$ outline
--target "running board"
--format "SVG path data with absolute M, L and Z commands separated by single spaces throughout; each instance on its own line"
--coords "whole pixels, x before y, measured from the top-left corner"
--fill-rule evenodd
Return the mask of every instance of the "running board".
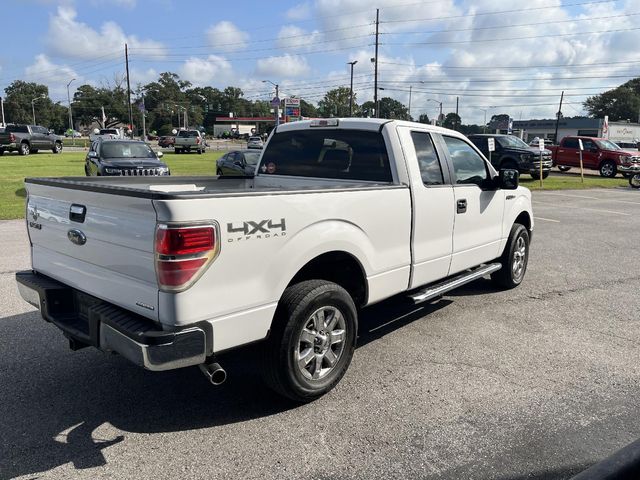
M 414 293 L 408 296 L 416 303 L 421 303 L 443 295 L 445 293 L 499 270 L 503 267 L 500 263 L 493 263 L 481 266 L 474 269 L 463 273 L 439 283 L 431 285 L 424 289 Z

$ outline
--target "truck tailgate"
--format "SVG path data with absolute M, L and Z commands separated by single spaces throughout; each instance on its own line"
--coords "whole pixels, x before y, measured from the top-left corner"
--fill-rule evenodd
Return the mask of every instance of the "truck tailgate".
M 26 216 L 31 245 L 33 269 L 77 289 L 157 321 L 158 288 L 154 264 L 154 240 L 156 220 L 156 214 L 151 199 L 131 196 L 102 193 L 27 183 L 28 200 Z M 72 204 L 78 214 L 72 215 Z

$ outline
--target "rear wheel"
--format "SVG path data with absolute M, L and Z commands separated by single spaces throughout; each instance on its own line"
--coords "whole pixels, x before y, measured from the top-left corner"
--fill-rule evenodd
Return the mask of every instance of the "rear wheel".
M 605 160 L 600 166 L 599 171 L 601 176 L 607 178 L 612 178 L 616 176 L 617 171 L 617 167 L 614 162 L 610 160 Z
M 572 168 L 568 166 L 558 165 L 558 169 L 562 172 L 566 172 L 570 170 Z
M 269 338 L 263 344 L 263 376 L 267 385 L 280 394 L 296 401 L 307 402 L 314 400 L 331 390 L 343 377 L 351 361 L 355 348 L 357 328 L 357 316 L 355 304 L 346 290 L 334 283 L 323 280 L 307 280 L 291 286 L 286 289 L 279 303 Z
M 531 173 L 532 178 L 535 179 L 539 180 L 540 179 L 540 175 L 538 171 L 536 171 Z M 549 176 L 550 172 L 550 171 L 546 170 L 548 171 L 543 171 L 543 173 L 542 178 L 545 179 Z
M 19 154 L 24 156 L 29 155 L 30 151 L 30 147 L 28 143 L 24 142 L 22 143 L 21 144 L 19 150 Z
M 502 265 L 501 269 L 491 275 L 492 281 L 502 288 L 509 289 L 517 287 L 522 281 L 526 272 L 529 254 L 529 235 L 528 231 L 524 225 L 516 223 L 512 227 L 508 241 L 503 254 L 499 260 Z
M 632 175 L 629 179 L 629 183 L 632 188 L 636 189 L 640 188 L 640 173 Z

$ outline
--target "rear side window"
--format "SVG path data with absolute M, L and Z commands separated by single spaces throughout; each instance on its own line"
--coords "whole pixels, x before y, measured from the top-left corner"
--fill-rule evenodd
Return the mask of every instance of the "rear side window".
M 424 132 L 419 132 L 413 131 L 411 134 L 420 170 L 423 183 L 428 186 L 435 185 L 440 185 L 444 184 L 443 176 L 440 163 L 430 135 Z
M 474 184 L 479 186 L 488 179 L 488 174 L 486 164 L 483 158 L 467 143 L 459 138 L 443 136 L 443 138 L 449 151 L 450 158 L 454 168 L 455 180 L 457 184 Z
M 314 130 L 309 129 L 277 133 L 272 137 L 263 154 L 260 167 L 261 174 L 268 174 L 384 182 L 392 182 L 392 175 L 388 155 L 382 134 L 377 131 L 368 131 L 329 129 Z
M 563 141 L 563 147 L 568 148 L 578 149 L 578 140 L 575 138 L 568 138 Z
M 5 130 L 5 132 L 10 133 L 29 133 L 28 127 L 25 125 L 8 125 Z

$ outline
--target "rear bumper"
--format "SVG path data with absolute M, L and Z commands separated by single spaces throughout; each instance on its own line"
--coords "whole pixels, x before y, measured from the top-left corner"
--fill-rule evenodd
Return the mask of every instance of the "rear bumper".
M 136 364 L 150 370 L 156 371 L 169 370 L 204 363 L 206 358 L 206 334 L 200 327 L 192 327 L 175 331 L 164 331 L 155 323 L 145 318 L 67 286 L 50 278 L 32 271 L 16 272 L 18 289 L 23 299 L 40 310 L 42 317 L 57 326 L 70 341 L 70 345 L 75 349 L 87 346 L 92 346 L 107 352 L 116 352 Z

